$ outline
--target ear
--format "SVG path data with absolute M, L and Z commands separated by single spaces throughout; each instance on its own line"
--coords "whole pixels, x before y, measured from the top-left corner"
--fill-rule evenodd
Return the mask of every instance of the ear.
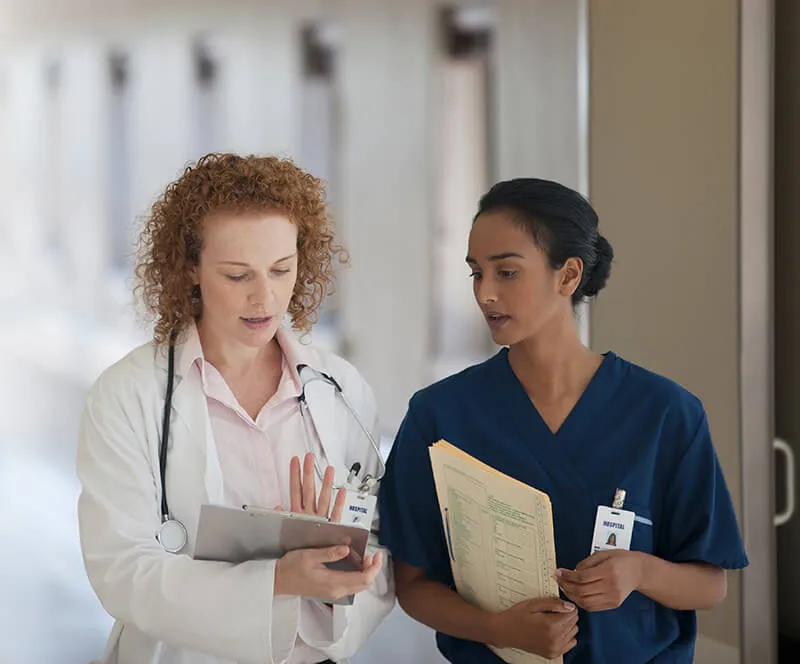
M 583 271 L 583 263 L 581 259 L 577 257 L 569 257 L 559 271 L 559 278 L 558 282 L 560 294 L 566 297 L 571 297 L 577 290 L 581 282 Z
M 190 275 L 192 282 L 192 286 L 199 286 L 199 266 L 195 265 L 190 270 Z

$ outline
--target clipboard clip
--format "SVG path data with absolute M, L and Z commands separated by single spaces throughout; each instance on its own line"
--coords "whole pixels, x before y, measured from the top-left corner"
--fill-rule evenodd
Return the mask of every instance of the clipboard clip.
M 265 514 L 278 514 L 287 519 L 310 521 L 321 523 L 328 523 L 331 521 L 326 517 L 319 516 L 312 514 L 294 512 L 282 510 L 275 510 L 246 504 L 241 507 L 247 513 L 252 515 Z

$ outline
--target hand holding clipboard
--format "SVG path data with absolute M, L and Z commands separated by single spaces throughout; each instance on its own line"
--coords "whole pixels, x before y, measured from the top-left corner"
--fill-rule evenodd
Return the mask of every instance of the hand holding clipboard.
M 366 552 L 370 530 L 361 526 L 338 523 L 344 506 L 344 489 L 339 490 L 335 498 L 330 520 L 326 517 L 332 496 L 333 468 L 327 468 L 318 500 L 314 480 L 313 456 L 307 455 L 304 461 L 303 477 L 301 482 L 299 459 L 293 459 L 290 469 L 291 497 L 291 511 L 245 506 L 241 509 L 204 504 L 201 508 L 194 554 L 194 559 L 236 563 L 261 559 L 277 560 L 275 576 L 275 594 L 311 597 L 333 603 L 352 604 L 354 594 L 370 586 L 384 564 L 380 551 L 373 556 Z

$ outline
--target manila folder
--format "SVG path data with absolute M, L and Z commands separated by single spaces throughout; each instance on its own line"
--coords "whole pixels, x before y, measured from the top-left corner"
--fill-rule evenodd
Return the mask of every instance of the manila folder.
M 521 601 L 535 598 L 560 597 L 556 577 L 556 562 L 551 503 L 548 495 L 494 469 L 445 441 L 439 441 L 429 448 L 441 516 L 456 587 L 460 596 L 470 603 L 488 612 L 500 612 Z M 508 664 L 540 664 L 563 661 L 562 656 L 552 661 L 518 649 L 489 647 Z

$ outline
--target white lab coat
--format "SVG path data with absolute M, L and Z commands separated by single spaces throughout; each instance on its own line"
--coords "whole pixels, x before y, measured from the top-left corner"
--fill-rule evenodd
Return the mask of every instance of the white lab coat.
M 168 502 L 173 516 L 185 525 L 190 536 L 185 555 L 167 554 L 154 538 L 160 524 L 160 476 L 158 455 L 167 372 L 167 350 L 150 343 L 136 349 L 102 374 L 88 394 L 80 425 L 77 468 L 82 487 L 78 508 L 82 551 L 89 580 L 106 610 L 116 619 L 102 663 L 111 664 L 268 664 L 286 661 L 291 654 L 303 612 L 331 610 L 308 599 L 273 596 L 275 561 L 258 560 L 236 565 L 191 559 L 201 504 L 223 504 L 223 480 L 199 372 L 175 380 L 167 469 Z M 357 595 L 352 606 L 334 606 L 330 632 L 302 635 L 304 641 L 320 651 L 320 659 L 345 660 L 358 650 L 394 606 L 394 592 L 388 555 L 372 534 L 369 548 L 383 551 L 384 567 L 371 588 Z M 315 425 L 329 433 L 320 435 L 327 463 L 336 467 L 337 483 L 342 482 L 354 460 L 374 475 L 378 465 L 375 452 L 341 403 L 332 397 L 313 412 Z M 354 367 L 336 355 L 306 346 L 292 338 L 294 355 L 308 365 L 335 378 L 363 422 L 379 441 L 377 410 L 372 391 Z

